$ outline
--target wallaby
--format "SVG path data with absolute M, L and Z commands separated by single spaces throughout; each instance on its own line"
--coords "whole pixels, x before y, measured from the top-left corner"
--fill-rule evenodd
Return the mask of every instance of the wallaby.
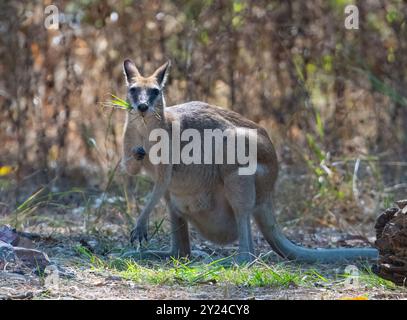
M 278 170 L 277 156 L 273 145 L 265 129 L 235 112 L 197 101 L 167 107 L 165 101 L 163 92 L 170 68 L 170 61 L 160 67 L 149 77 L 143 77 L 132 60 L 126 59 L 123 65 L 127 88 L 127 100 L 133 110 L 126 115 L 123 149 L 123 164 L 127 173 L 135 176 L 143 167 L 155 183 L 150 197 L 138 219 L 135 227 L 131 234 L 132 242 L 147 239 L 147 226 L 148 216 L 161 198 L 165 198 L 170 215 L 172 239 L 171 250 L 167 252 L 144 251 L 146 255 L 154 255 L 162 257 L 175 256 L 179 257 L 191 255 L 188 226 L 189 222 L 207 239 L 218 244 L 225 244 L 238 240 L 239 246 L 237 262 L 250 262 L 255 258 L 251 230 L 251 218 L 253 217 L 262 234 L 275 252 L 285 258 L 302 262 L 320 262 L 325 263 L 363 259 L 376 259 L 378 255 L 377 249 L 371 248 L 312 249 L 296 245 L 285 237 L 277 223 L 272 207 L 272 193 Z M 248 128 L 257 130 L 257 171 L 251 175 L 238 175 L 239 164 L 163 164 L 153 165 L 143 153 L 148 154 L 152 144 L 149 140 L 149 134 L 153 129 L 161 128 L 170 132 L 172 122 L 179 123 L 181 130 L 192 128 L 201 132 L 205 129 L 224 129 Z

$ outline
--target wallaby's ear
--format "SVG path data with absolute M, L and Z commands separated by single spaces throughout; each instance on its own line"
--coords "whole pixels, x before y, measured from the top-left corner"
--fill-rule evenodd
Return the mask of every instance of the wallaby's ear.
M 155 71 L 153 75 L 154 75 L 157 80 L 157 81 L 161 88 L 163 88 L 164 87 L 168 77 L 171 64 L 170 60 L 169 60 L 165 63 Z
M 128 84 L 130 84 L 134 78 L 139 77 L 141 76 L 136 66 L 131 59 L 126 59 L 123 64 L 123 68 L 127 83 Z

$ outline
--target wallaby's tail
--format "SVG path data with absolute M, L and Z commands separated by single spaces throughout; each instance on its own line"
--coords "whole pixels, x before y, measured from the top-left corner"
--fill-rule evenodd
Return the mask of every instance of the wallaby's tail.
M 322 263 L 347 262 L 358 260 L 371 260 L 378 259 L 378 250 L 374 248 L 349 248 L 327 249 L 316 249 L 306 248 L 295 244 L 286 238 L 278 224 L 272 211 L 272 208 L 265 208 L 262 210 L 258 210 L 255 214 L 255 219 L 258 226 L 263 235 L 274 251 L 284 258 L 300 262 L 311 263 L 317 262 Z

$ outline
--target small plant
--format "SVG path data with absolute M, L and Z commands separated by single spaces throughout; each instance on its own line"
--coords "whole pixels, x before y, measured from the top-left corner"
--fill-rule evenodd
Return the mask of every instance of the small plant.
M 92 269 L 102 269 L 107 267 L 107 265 L 105 261 L 104 260 L 93 253 L 87 248 L 81 245 L 78 245 L 74 247 L 74 249 L 78 255 L 84 258 L 89 261 L 90 266 L 91 264 Z

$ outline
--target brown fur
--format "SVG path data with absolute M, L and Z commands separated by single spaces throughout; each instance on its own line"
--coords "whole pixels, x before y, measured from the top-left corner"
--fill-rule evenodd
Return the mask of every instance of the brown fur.
M 253 217 L 264 236 L 276 252 L 285 257 L 306 261 L 331 261 L 342 259 L 375 256 L 374 252 L 355 251 L 351 249 L 321 250 L 306 249 L 295 245 L 285 238 L 278 226 L 273 214 L 271 197 L 278 170 L 276 153 L 273 144 L 264 128 L 234 112 L 197 101 L 166 107 L 162 92 L 168 72 L 168 64 L 163 65 L 151 77 L 145 78 L 141 76 L 134 64 L 125 61 L 125 72 L 129 87 L 160 87 L 162 96 L 144 113 L 127 113 L 123 150 L 125 168 L 129 174 L 138 174 L 143 167 L 155 183 L 152 195 L 142 212 L 132 233 L 132 240 L 140 240 L 147 235 L 147 219 L 153 208 L 162 197 L 166 199 L 170 213 L 172 229 L 172 248 L 170 252 L 154 252 L 153 254 L 164 256 L 172 255 L 185 256 L 190 254 L 188 224 L 190 223 L 206 238 L 216 243 L 223 244 L 239 240 L 239 261 L 250 261 L 255 257 L 251 233 L 251 217 Z M 257 172 L 251 176 L 238 175 L 239 164 L 187 165 L 182 164 L 166 165 L 152 165 L 147 157 L 140 161 L 133 158 L 132 149 L 136 146 L 143 146 L 148 155 L 151 144 L 148 140 L 149 133 L 155 128 L 162 128 L 170 132 L 173 120 L 179 122 L 182 130 L 189 128 L 198 129 L 202 134 L 204 129 L 233 129 L 239 127 L 257 129 L 258 134 L 257 157 Z

